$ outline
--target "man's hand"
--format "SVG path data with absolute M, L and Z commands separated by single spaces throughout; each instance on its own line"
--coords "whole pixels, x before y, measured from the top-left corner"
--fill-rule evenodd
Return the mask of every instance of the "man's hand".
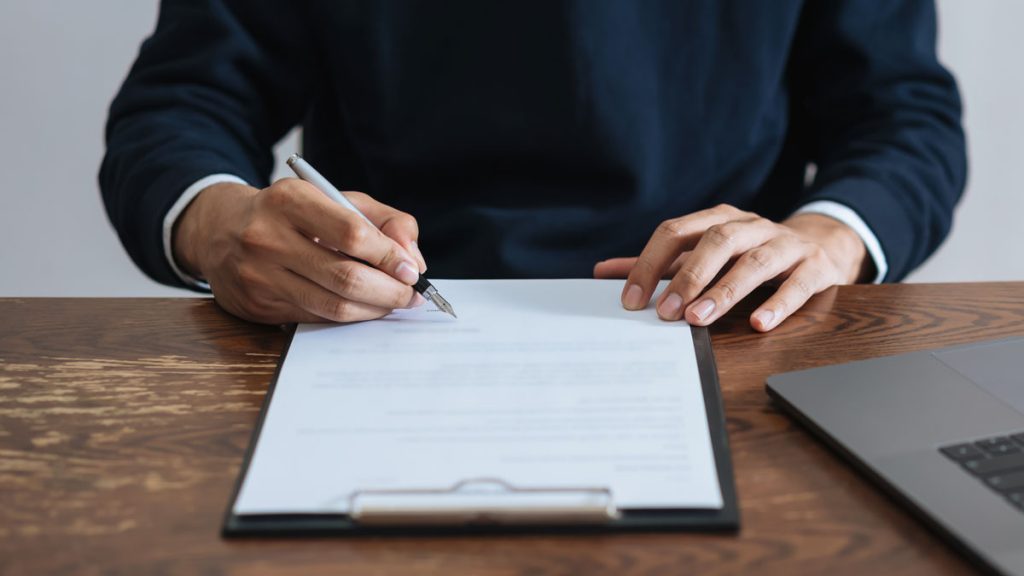
M 623 307 L 632 310 L 644 309 L 649 302 L 661 277 L 672 277 L 671 282 L 655 303 L 659 317 L 672 321 L 684 318 L 691 324 L 706 325 L 713 322 L 762 283 L 778 279 L 781 283 L 775 293 L 754 311 L 750 319 L 751 325 L 758 331 L 769 331 L 799 308 L 812 296 L 835 284 L 853 283 L 868 276 L 871 264 L 862 241 L 852 229 L 837 220 L 814 213 L 798 214 L 779 224 L 727 205 L 720 206 L 663 222 L 658 228 L 638 258 L 618 258 L 598 263 L 594 271 L 595 278 L 628 278 L 622 294 Z
M 379 318 L 396 309 L 424 303 L 411 287 L 426 266 L 416 244 L 418 228 L 414 217 L 377 202 L 365 194 L 349 192 L 345 194 L 380 230 L 364 221 L 359 215 L 336 204 L 309 183 L 295 179 L 284 179 L 263 190 L 230 183 L 213 185 L 199 194 L 180 218 L 174 232 L 173 247 L 176 260 L 188 273 L 208 280 L 218 303 L 226 310 L 248 320 L 265 323 L 320 322 L 328 321 L 345 322 Z

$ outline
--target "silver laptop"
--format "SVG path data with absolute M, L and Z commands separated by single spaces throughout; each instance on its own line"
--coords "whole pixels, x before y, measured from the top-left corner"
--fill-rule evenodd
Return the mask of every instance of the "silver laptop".
M 782 407 L 951 540 L 978 563 L 999 573 L 1024 575 L 1024 338 L 1014 338 L 881 358 L 776 375 L 767 379 L 767 391 Z

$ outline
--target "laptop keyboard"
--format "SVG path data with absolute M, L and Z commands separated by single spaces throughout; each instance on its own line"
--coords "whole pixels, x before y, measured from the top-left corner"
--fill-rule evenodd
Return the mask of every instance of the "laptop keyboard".
M 963 468 L 983 482 L 990 488 L 1000 494 L 1019 510 L 1024 512 L 1024 432 L 994 437 L 938 448 L 944 455 L 958 463 Z

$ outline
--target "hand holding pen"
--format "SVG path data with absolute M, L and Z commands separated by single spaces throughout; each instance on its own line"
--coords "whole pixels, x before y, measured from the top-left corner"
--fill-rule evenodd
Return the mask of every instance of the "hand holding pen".
M 374 223 L 326 179 L 298 154 L 294 154 L 286 161 L 290 168 L 302 179 L 314 185 L 332 200 L 363 218 L 370 226 L 377 227 Z M 450 304 L 422 274 L 417 273 L 417 277 L 412 284 L 416 292 L 428 299 L 440 310 L 456 318 L 454 310 Z M 398 278 L 407 283 L 414 278 L 409 272 L 412 268 L 403 269 L 401 263 L 396 273 L 408 276 Z
M 262 190 L 239 183 L 220 182 L 203 189 L 179 218 L 171 239 L 175 260 L 184 273 L 208 281 L 218 303 L 230 313 L 252 321 L 274 324 L 301 322 L 348 322 L 381 318 L 396 309 L 422 304 L 424 300 L 413 287 L 417 284 L 428 296 L 437 294 L 420 277 L 426 266 L 416 244 L 419 229 L 413 217 L 360 193 L 350 192 L 345 195 L 358 212 L 336 202 L 314 185 L 299 179 L 283 179 Z

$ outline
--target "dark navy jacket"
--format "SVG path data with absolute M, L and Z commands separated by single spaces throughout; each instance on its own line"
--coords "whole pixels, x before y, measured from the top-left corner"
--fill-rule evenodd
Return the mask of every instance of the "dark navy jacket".
M 145 272 L 162 283 L 181 284 L 163 256 L 161 233 L 164 215 L 189 184 L 213 173 L 230 173 L 262 188 L 273 169 L 272 145 L 297 123 L 304 127 L 303 154 L 341 189 L 361 190 L 418 218 L 422 245 L 434 277 L 583 277 L 602 258 L 637 255 L 659 222 L 724 202 L 779 220 L 810 200 L 830 199 L 855 209 L 879 239 L 889 262 L 888 280 L 899 280 L 934 251 L 947 232 L 967 174 L 957 86 L 935 58 L 936 15 L 931 0 L 621 0 L 416 1 L 412 0 L 163 0 L 155 33 L 149 38 L 111 108 L 100 183 L 108 214 L 130 255 Z M 816 179 L 805 185 L 806 166 L 817 165 Z

